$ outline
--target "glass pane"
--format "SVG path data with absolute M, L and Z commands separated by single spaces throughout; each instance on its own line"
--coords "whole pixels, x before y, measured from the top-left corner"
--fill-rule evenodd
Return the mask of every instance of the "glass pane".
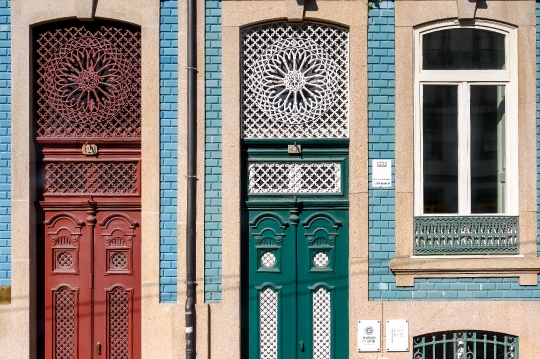
M 504 213 L 505 183 L 505 99 L 505 86 L 489 85 L 479 85 L 470 87 L 470 100 L 471 150 L 470 154 L 471 176 L 471 213 Z
M 457 100 L 458 86 L 425 85 L 423 89 L 423 172 L 424 198 L 424 213 L 458 213 L 458 128 L 457 124 L 458 110 Z
M 496 69 L 505 69 L 505 35 L 498 33 L 485 30 L 473 29 L 450 29 L 424 34 L 422 43 L 423 69 L 428 70 L 470 70 L 477 69 L 481 70 Z

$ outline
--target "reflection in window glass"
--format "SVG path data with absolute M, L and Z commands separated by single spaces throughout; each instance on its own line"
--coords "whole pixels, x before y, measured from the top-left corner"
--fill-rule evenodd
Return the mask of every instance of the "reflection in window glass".
M 454 85 L 445 86 L 433 85 L 424 85 L 423 90 L 423 169 L 424 191 L 424 213 L 458 213 L 458 128 L 457 124 L 458 114 L 457 96 L 458 92 L 458 87 Z
M 505 97 L 505 86 L 489 85 L 475 85 L 470 87 L 470 102 L 471 148 L 470 155 L 471 177 L 471 213 L 504 213 L 505 181 Z
M 467 29 L 453 29 L 437 31 L 423 35 L 422 44 L 423 70 L 484 70 L 505 69 L 505 35 L 491 31 L 476 29 Z

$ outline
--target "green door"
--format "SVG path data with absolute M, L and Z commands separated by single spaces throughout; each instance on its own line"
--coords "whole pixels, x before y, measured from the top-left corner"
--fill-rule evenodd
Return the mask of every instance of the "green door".
M 348 357 L 348 211 L 344 209 L 293 209 L 249 210 L 249 330 L 250 358 L 269 359 L 339 359 Z

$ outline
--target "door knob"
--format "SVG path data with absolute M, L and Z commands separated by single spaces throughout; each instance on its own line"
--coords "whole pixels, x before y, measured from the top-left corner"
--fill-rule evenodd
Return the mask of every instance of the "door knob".
M 102 346 L 100 342 L 97 342 L 96 347 L 97 355 L 101 355 L 101 353 L 102 349 L 101 351 Z
M 300 349 L 303 353 L 305 351 L 304 342 L 302 341 L 299 342 L 300 348 Z

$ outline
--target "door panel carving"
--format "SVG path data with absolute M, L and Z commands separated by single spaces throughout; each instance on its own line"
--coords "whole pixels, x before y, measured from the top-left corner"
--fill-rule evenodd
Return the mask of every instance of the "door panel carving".
M 139 347 L 133 343 L 140 343 L 140 332 L 133 329 L 140 327 L 141 296 L 140 283 L 140 260 L 134 260 L 140 257 L 140 213 L 135 211 L 103 211 L 96 215 L 97 221 L 94 254 L 95 285 L 94 296 L 94 306 L 95 310 L 94 319 L 95 327 L 107 329 L 95 334 L 95 341 L 104 343 L 103 351 L 109 354 L 109 358 L 140 358 Z
M 85 211 L 71 211 L 73 212 L 46 213 L 44 242 L 45 248 L 45 307 L 50 308 L 46 313 L 46 342 L 50 343 L 47 353 L 53 358 L 77 358 L 79 353 L 89 349 L 90 343 L 85 339 L 90 335 L 91 297 L 91 281 L 90 256 L 79 253 L 88 254 L 91 249 L 91 231 L 82 220 L 86 217 Z
M 348 355 L 348 211 L 332 209 L 320 210 L 294 208 L 289 210 L 277 209 L 271 212 L 254 210 L 250 211 L 249 254 L 249 305 L 250 335 L 250 358 L 270 358 L 281 359 L 312 358 L 339 359 Z

